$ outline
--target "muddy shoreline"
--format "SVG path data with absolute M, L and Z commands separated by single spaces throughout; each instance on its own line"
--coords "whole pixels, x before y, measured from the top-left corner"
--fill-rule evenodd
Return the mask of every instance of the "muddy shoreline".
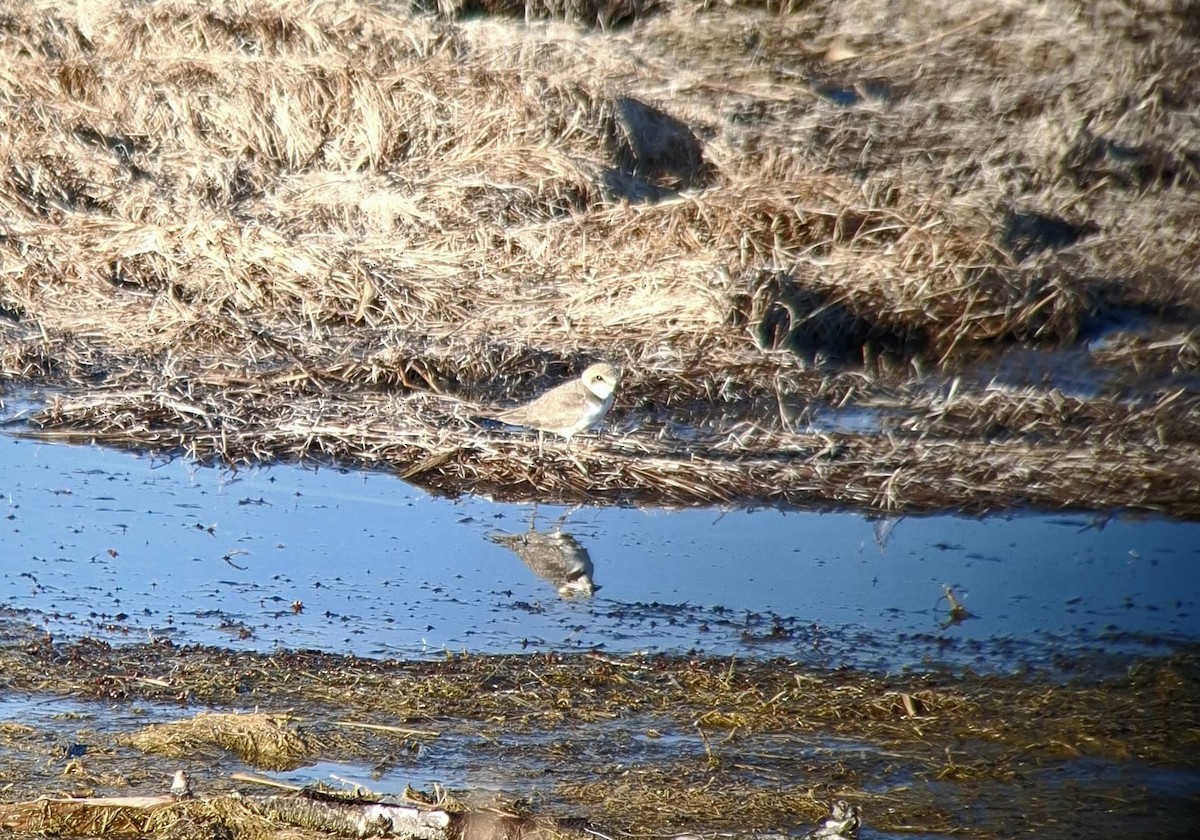
M 840 797 L 860 804 L 872 831 L 990 834 L 1018 831 L 1153 826 L 1156 833 L 1174 837 L 1196 812 L 1172 791 L 1130 783 L 1151 773 L 1177 773 L 1185 789 L 1200 777 L 1193 738 L 1200 712 L 1192 689 L 1199 674 L 1194 654 L 1140 661 L 1119 676 L 1090 676 L 1087 660 L 1072 661 L 1069 671 L 986 677 L 947 672 L 892 676 L 848 670 L 819 672 L 785 660 L 576 655 L 454 656 L 426 662 L 385 661 L 299 651 L 258 654 L 166 644 L 112 646 L 86 639 L 58 644 L 30 629 L 18 640 L 10 626 L 1 650 L 5 703 L 67 705 L 34 725 L 9 721 L 2 726 L 6 801 L 46 794 L 161 795 L 175 769 L 186 769 L 198 794 L 210 798 L 254 789 L 229 778 L 234 771 L 258 773 L 334 761 L 349 775 L 356 766 L 429 777 L 455 752 L 447 773 L 502 774 L 510 781 L 496 797 L 551 817 L 585 816 L 594 825 L 634 832 L 793 830 L 819 819 L 827 803 Z M 471 807 L 502 804 L 484 791 L 454 790 Z M 1118 792 L 1125 805 L 1099 819 L 1094 803 Z M 255 740 L 250 712 L 270 716 L 266 741 Z M 240 711 L 234 719 L 206 714 Z M 120 710 L 106 722 L 104 708 Z

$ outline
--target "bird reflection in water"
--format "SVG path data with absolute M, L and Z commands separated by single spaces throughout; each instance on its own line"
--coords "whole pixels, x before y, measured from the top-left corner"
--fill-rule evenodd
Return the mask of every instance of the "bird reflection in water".
M 494 533 L 488 536 L 490 540 L 511 550 L 537 575 L 551 582 L 556 588 L 561 598 L 589 597 L 598 589 L 593 580 L 594 567 L 588 550 L 581 545 L 575 537 L 562 531 L 562 526 L 567 514 L 560 518 L 550 530 L 537 530 L 536 525 L 536 510 L 535 506 L 528 532 L 520 534 Z

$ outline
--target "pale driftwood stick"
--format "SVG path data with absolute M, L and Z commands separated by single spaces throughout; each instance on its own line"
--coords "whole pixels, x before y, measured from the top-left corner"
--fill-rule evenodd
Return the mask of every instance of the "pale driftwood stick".
M 414 840 L 450 840 L 456 835 L 452 828 L 456 816 L 442 810 L 434 810 L 404 805 L 392 805 L 374 802 L 363 803 L 295 796 L 273 796 L 245 800 L 246 804 L 266 817 L 300 827 L 335 833 L 339 835 L 356 837 L 391 836 L 410 838 Z
M 402 805 L 373 802 L 354 802 L 307 796 L 276 796 L 263 799 L 252 798 L 244 801 L 263 816 L 300 827 L 354 837 L 389 836 L 421 840 L 563 840 L 567 838 L 594 840 L 577 821 L 522 817 L 487 809 L 454 813 L 428 805 Z
M 36 806 L 52 807 L 62 805 L 69 805 L 95 807 L 116 807 L 136 809 L 151 809 L 162 806 L 176 804 L 177 798 L 171 795 L 161 795 L 157 796 L 99 797 L 84 798 L 62 797 L 42 797 L 22 802 L 6 804 L 0 803 L 0 808 L 15 809 Z M 0 813 L 7 814 L 7 810 Z

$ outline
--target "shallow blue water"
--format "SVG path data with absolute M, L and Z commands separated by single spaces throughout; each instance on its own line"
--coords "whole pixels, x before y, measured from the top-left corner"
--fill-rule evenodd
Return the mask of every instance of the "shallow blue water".
M 474 498 L 454 502 L 431 496 L 387 474 L 281 467 L 236 473 L 98 448 L 49 445 L 0 435 L 0 606 L 58 634 L 142 640 L 152 636 L 235 647 L 304 647 L 368 655 L 433 656 L 445 649 L 482 652 L 598 648 L 611 652 L 692 650 L 799 658 L 819 664 L 897 668 L 937 657 L 997 669 L 1074 649 L 1172 641 L 1196 642 L 1200 634 L 1200 525 L 1154 519 L 1116 518 L 1103 525 L 1087 515 L 969 518 L 938 516 L 875 524 L 859 515 L 756 511 L 537 508 L 537 526 L 547 533 L 565 513 L 562 529 L 590 553 L 597 592 L 591 597 L 565 598 L 490 535 L 526 532 L 533 509 Z M 944 584 L 975 617 L 947 628 Z

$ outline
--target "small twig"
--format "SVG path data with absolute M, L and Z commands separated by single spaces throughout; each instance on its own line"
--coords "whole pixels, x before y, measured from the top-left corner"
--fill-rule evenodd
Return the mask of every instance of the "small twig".
M 302 786 L 281 782 L 265 777 L 248 774 L 239 772 L 231 773 L 229 778 L 234 781 L 242 782 L 295 792 L 303 790 Z
M 434 731 L 412 729 L 386 725 L 365 723 L 350 721 L 334 721 L 333 725 L 345 727 L 384 732 L 406 736 L 435 738 L 440 737 L 440 732 Z

